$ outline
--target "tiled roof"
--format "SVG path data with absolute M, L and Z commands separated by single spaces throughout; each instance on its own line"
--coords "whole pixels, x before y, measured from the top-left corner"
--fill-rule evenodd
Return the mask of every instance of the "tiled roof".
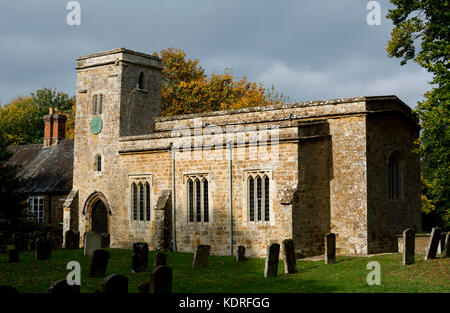
M 73 167 L 73 140 L 66 139 L 51 147 L 44 149 L 42 144 L 34 144 L 8 147 L 14 154 L 8 162 L 8 164 L 21 166 L 19 170 L 19 176 L 28 179 L 27 184 L 19 191 L 23 193 L 68 193 L 72 190 Z

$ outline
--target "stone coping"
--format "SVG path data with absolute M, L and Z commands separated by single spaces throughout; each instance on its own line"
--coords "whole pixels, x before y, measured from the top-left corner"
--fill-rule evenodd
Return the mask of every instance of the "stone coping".
M 160 58 L 152 55 L 127 49 L 122 47 L 123 48 L 118 48 L 104 51 L 100 52 L 93 53 L 78 57 L 76 61 L 97 57 L 113 54 L 120 53 L 126 53 L 135 55 L 147 58 L 149 58 L 157 60 L 161 60 Z

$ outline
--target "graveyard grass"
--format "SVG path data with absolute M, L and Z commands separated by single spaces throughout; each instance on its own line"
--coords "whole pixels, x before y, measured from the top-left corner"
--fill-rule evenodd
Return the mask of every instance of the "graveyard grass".
M 249 258 L 243 262 L 237 262 L 235 257 L 223 256 L 210 256 L 208 268 L 191 269 L 193 253 L 168 253 L 167 263 L 173 269 L 173 292 L 181 293 L 199 292 L 203 293 L 226 292 L 260 293 L 307 292 L 369 292 L 450 292 L 450 258 L 440 258 L 424 261 L 424 255 L 416 255 L 416 264 L 405 266 L 401 264 L 402 254 L 391 254 L 368 257 L 337 257 L 337 264 L 327 265 L 322 261 L 311 261 L 297 260 L 297 274 L 284 274 L 284 264 L 280 259 L 278 277 L 263 278 L 265 259 Z M 83 251 L 79 250 L 53 250 L 51 260 L 36 260 L 32 252 L 20 252 L 20 263 L 8 264 L 8 254 L 0 254 L 0 285 L 11 285 L 23 293 L 46 293 L 51 283 L 64 278 L 70 272 L 66 268 L 68 261 L 78 261 L 81 266 L 81 292 L 93 293 L 99 288 L 103 278 L 88 278 L 90 258 L 83 256 Z M 111 254 L 106 275 L 121 274 L 129 278 L 129 293 L 137 293 L 139 285 L 146 282 L 149 278 L 155 252 L 149 251 L 149 271 L 142 273 L 131 273 L 131 250 L 117 249 L 108 249 Z M 369 286 L 365 280 L 369 272 L 366 268 L 369 261 L 378 261 L 381 266 L 381 286 Z

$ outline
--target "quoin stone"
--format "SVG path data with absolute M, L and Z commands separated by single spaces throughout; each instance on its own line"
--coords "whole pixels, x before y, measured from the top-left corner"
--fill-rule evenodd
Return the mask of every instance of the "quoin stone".
M 206 267 L 208 266 L 208 260 L 210 253 L 211 247 L 208 245 L 198 245 L 194 255 L 194 259 L 192 265 L 193 268 Z
M 403 253 L 403 257 L 402 261 L 403 265 L 409 265 L 414 263 L 415 259 L 415 231 L 409 228 L 403 231 L 403 240 L 404 246 Z
M 426 257 L 425 255 L 425 260 L 432 259 L 436 258 L 436 256 L 441 237 L 442 229 L 438 227 L 434 228 L 433 227 L 430 237 L 429 244 L 427 250 Z
M 325 236 L 325 264 L 335 264 L 336 262 L 336 237 L 334 233 L 327 233 Z
M 285 273 L 290 274 L 297 273 L 296 263 L 295 248 L 294 241 L 291 239 L 286 239 L 282 241 L 283 246 L 283 250 L 284 252 L 283 256 Z
M 86 232 L 84 238 L 84 255 L 87 256 L 92 256 L 95 250 L 101 249 L 102 238 L 101 234 L 93 232 Z
M 105 276 L 107 268 L 109 258 L 110 254 L 108 251 L 99 249 L 94 251 L 90 266 L 89 273 L 89 277 L 98 277 Z
M 172 292 L 172 271 L 169 267 L 160 265 L 156 267 L 151 273 L 149 291 L 150 293 L 159 294 L 167 294 Z
M 156 252 L 154 258 L 154 262 L 153 267 L 156 268 L 158 266 L 166 266 L 167 264 L 167 255 L 166 253 Z
M 246 249 L 245 246 L 239 246 L 237 247 L 237 251 L 236 260 L 239 261 L 245 261 L 246 259 L 245 253 Z
M 62 295 L 67 294 L 79 294 L 80 292 L 80 285 L 70 285 L 68 284 L 66 279 L 65 279 L 54 282 L 50 287 L 49 286 L 48 292 L 52 294 L 58 294 Z
M 46 238 L 42 237 L 36 239 L 36 241 L 35 258 L 39 260 L 47 260 L 51 258 L 52 245 L 50 241 Z
M 127 294 L 128 292 L 128 278 L 122 275 L 117 274 L 113 274 L 108 276 L 103 280 L 101 284 L 100 291 L 101 294 L 110 295 L 116 295 Z
M 80 247 L 80 233 L 79 231 L 71 230 L 67 230 L 65 234 L 65 248 L 68 249 L 79 249 Z
M 280 245 L 276 243 L 273 243 L 267 247 L 267 253 L 265 265 L 264 277 L 274 277 L 278 275 L 278 266 L 280 249 Z
M 135 272 L 143 272 L 147 270 L 148 264 L 148 253 L 149 251 L 148 244 L 143 242 L 133 243 L 132 267 L 132 271 Z

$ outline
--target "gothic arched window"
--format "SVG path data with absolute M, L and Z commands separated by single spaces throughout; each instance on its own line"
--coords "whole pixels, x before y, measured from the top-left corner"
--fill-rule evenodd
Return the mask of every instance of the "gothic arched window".
M 194 175 L 189 177 L 187 181 L 187 196 L 188 214 L 189 222 L 209 222 L 209 197 L 208 199 L 209 187 L 208 180 L 202 175 Z
M 403 195 L 402 196 L 403 190 L 403 173 L 402 158 L 400 152 L 394 152 L 389 156 L 388 167 L 388 181 L 389 199 L 402 199 Z
M 132 186 L 132 204 L 133 216 L 133 220 L 137 220 L 137 201 L 138 203 L 137 194 L 137 187 L 135 183 L 133 183 Z
M 145 185 L 146 203 L 146 220 L 149 221 L 150 221 L 151 214 L 150 207 L 151 209 L 150 198 L 150 187 L 149 183 L 146 183 Z
M 250 222 L 270 221 L 270 203 L 269 199 L 270 193 L 270 180 L 268 176 L 263 172 L 257 172 L 249 175 L 247 182 L 248 194 L 248 214 Z

